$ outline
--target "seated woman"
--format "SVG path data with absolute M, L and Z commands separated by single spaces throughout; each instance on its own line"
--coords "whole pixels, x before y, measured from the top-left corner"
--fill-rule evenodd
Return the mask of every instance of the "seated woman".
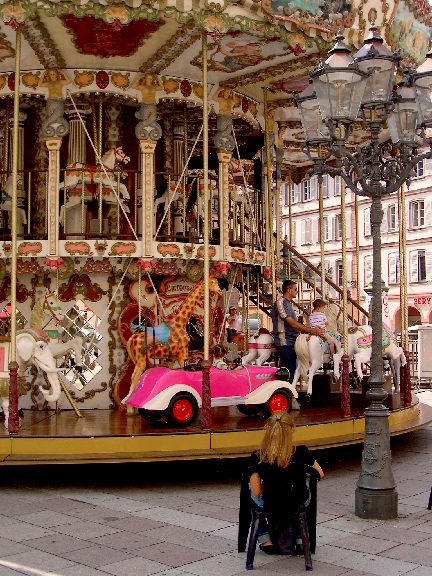
M 290 502 L 294 512 L 301 505 L 307 505 L 308 491 L 304 477 L 299 477 L 297 481 L 293 476 L 296 464 L 305 464 L 311 466 L 317 470 L 322 478 L 324 474 L 321 468 L 309 451 L 307 447 L 303 445 L 294 448 L 292 438 L 295 425 L 288 413 L 280 411 L 275 411 L 266 423 L 259 453 L 259 462 L 252 469 L 252 473 L 250 477 L 250 488 L 251 498 L 258 507 L 262 508 L 268 503 L 264 490 L 265 484 L 281 485 L 285 482 L 293 487 L 293 491 L 296 495 L 295 501 Z M 270 554 L 279 553 L 279 547 L 268 539 L 259 546 L 263 551 Z M 278 498 L 277 494 L 273 495 Z

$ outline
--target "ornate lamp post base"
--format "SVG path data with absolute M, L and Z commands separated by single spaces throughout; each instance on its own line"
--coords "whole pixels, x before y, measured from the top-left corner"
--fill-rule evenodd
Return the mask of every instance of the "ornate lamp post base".
M 395 489 L 385 490 L 370 490 L 362 488 L 357 488 L 355 494 L 355 515 L 361 518 L 368 519 L 389 519 L 397 517 L 398 503 L 398 496 Z

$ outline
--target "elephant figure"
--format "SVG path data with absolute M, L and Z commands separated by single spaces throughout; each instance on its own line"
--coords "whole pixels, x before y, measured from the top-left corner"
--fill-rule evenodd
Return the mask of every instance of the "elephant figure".
M 50 347 L 50 339 L 47 333 L 42 330 L 31 328 L 18 330 L 16 338 L 16 353 L 18 365 L 18 376 L 23 376 L 26 369 L 29 365 L 33 365 L 46 373 L 50 386 L 50 390 L 46 390 L 40 387 L 41 391 L 47 402 L 54 402 L 60 399 L 61 387 L 58 374 L 64 368 L 57 368 L 52 349 Z

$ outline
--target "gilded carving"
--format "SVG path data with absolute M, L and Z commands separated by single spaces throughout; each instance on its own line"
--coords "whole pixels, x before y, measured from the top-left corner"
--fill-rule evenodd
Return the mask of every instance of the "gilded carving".
M 147 73 L 139 76 L 132 84 L 131 88 L 135 89 L 141 92 L 142 98 L 143 103 L 151 102 L 152 103 L 156 103 L 156 92 L 164 90 L 164 86 L 162 80 L 155 74 L 151 73 Z
M 111 80 L 112 84 L 118 88 L 119 88 L 125 91 L 130 86 L 130 82 L 129 77 L 130 77 L 130 73 L 120 74 L 122 73 L 116 72 L 110 72 Z
M 180 85 L 178 81 L 172 78 L 169 79 L 163 82 L 165 92 L 168 94 L 177 92 L 177 89 L 178 91 Z
M 158 49 L 157 53 L 145 62 L 144 62 L 140 68 L 140 72 L 148 72 L 159 73 L 166 68 L 180 56 L 185 50 L 191 46 L 200 38 L 201 32 L 196 30 L 196 25 L 194 20 L 190 20 L 180 28 L 163 46 Z
M 93 71 L 79 71 L 75 70 L 74 73 L 75 76 L 74 81 L 75 85 L 79 88 L 83 88 L 88 86 L 92 84 L 94 81 L 95 76 L 95 72 Z
M 130 255 L 135 253 L 137 248 L 134 243 L 116 242 L 112 246 L 110 251 L 108 255 L 111 256 L 121 256 Z
M 91 253 L 91 249 L 89 244 L 85 242 L 66 242 L 65 245 L 65 250 L 71 255 L 90 255 Z
M 35 73 L 31 72 L 27 72 L 27 73 L 22 75 L 22 82 L 25 86 L 34 90 L 36 90 L 39 84 L 40 78 L 40 73 L 38 72 Z

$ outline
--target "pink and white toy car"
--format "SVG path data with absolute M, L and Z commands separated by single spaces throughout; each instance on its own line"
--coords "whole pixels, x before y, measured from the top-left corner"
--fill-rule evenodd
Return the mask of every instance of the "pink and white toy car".
M 168 423 L 177 427 L 189 426 L 197 416 L 198 410 L 202 405 L 202 371 L 189 371 L 182 369 L 171 369 L 163 367 L 156 367 L 147 370 L 139 379 L 135 388 L 128 396 L 124 398 L 123 403 L 136 407 L 143 418 L 150 421 L 156 421 L 165 416 Z M 222 370 L 214 367 L 210 367 L 211 395 L 211 406 L 236 405 L 243 414 L 252 415 L 256 414 L 261 410 L 268 414 L 278 410 L 290 411 L 292 406 L 292 398 L 298 398 L 297 390 L 289 383 L 275 378 L 277 368 L 254 366 L 244 366 L 239 370 Z

